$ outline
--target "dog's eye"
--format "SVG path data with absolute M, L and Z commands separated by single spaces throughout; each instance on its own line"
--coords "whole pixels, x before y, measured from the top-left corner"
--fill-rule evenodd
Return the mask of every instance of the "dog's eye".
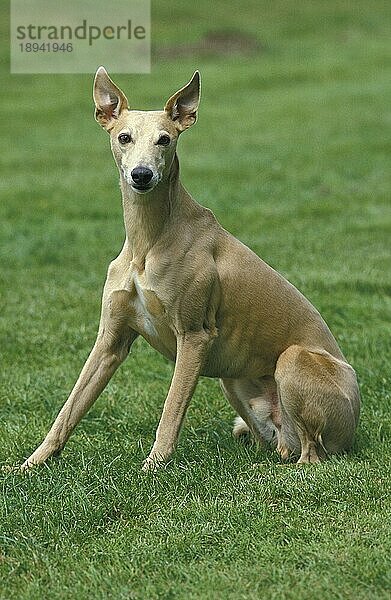
M 166 146 L 169 145 L 170 141 L 171 141 L 169 136 L 167 135 L 161 135 L 157 142 L 158 145 Z
M 118 139 L 121 144 L 126 144 L 131 142 L 131 137 L 130 135 L 126 133 L 123 133 L 118 136 Z

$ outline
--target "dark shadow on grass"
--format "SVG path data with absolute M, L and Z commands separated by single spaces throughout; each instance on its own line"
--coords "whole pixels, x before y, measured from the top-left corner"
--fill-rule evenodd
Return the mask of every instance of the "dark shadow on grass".
M 228 56 L 247 56 L 259 53 L 263 48 L 256 36 L 244 31 L 234 30 L 213 30 L 205 33 L 201 39 L 197 41 L 185 44 L 178 44 L 167 46 L 159 46 L 154 49 L 154 54 L 157 59 L 171 59 L 207 57 Z

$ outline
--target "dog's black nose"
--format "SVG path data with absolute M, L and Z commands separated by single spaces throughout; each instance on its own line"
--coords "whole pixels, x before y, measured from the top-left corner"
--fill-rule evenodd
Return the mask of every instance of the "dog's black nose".
M 151 180 L 153 176 L 153 172 L 149 168 L 140 166 L 135 168 L 131 171 L 131 176 L 136 185 L 141 186 L 146 186 Z

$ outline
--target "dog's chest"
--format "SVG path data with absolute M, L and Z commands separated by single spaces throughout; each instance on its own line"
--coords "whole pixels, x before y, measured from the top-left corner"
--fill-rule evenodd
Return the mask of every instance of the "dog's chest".
M 140 273 L 133 269 L 129 276 L 128 284 L 131 295 L 131 324 L 133 328 L 145 338 L 150 344 L 167 357 L 171 359 L 175 356 L 176 350 L 176 339 L 170 321 L 163 303 L 156 292 L 149 287 L 149 283 L 144 272 Z
M 137 272 L 133 272 L 131 278 L 131 288 L 133 300 L 133 307 L 136 319 L 136 325 L 141 329 L 140 333 L 144 333 L 152 337 L 158 337 L 157 325 L 156 321 L 161 320 L 164 314 L 164 308 L 156 293 L 152 290 L 148 288 L 144 277 L 140 277 Z

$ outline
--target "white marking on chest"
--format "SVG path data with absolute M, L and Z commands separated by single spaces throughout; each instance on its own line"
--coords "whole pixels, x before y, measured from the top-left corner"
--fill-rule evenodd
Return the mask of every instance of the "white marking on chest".
M 152 337 L 159 336 L 155 328 L 153 323 L 152 316 L 148 311 L 146 307 L 143 291 L 137 276 L 137 273 L 133 273 L 133 280 L 137 293 L 136 297 L 134 301 L 134 307 L 136 312 L 138 316 L 142 321 L 142 325 L 144 330 L 146 334 Z

